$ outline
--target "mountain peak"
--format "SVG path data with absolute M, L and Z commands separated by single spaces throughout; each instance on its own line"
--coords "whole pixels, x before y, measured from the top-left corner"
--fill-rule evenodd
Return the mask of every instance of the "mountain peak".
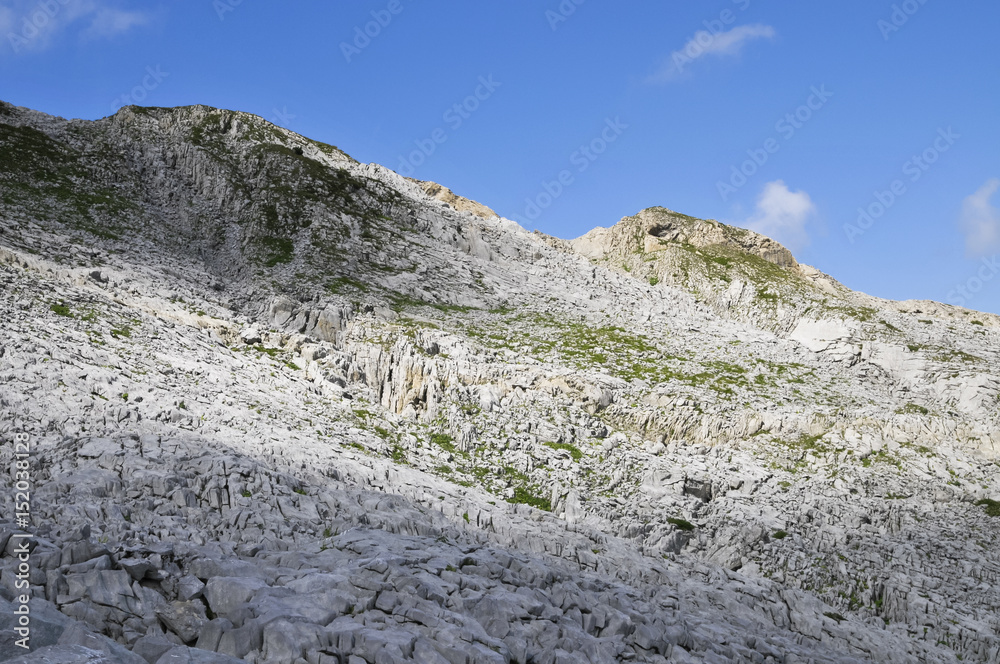
M 699 219 L 661 207 L 652 207 L 643 210 L 633 216 L 623 218 L 610 229 L 598 228 L 573 241 L 573 245 L 580 253 L 595 258 L 602 258 L 610 254 L 618 254 L 638 251 L 645 254 L 661 251 L 672 245 L 686 245 L 701 249 L 711 247 L 729 248 L 751 254 L 792 272 L 797 271 L 798 264 L 790 251 L 778 242 L 752 231 L 726 225 L 714 220 Z

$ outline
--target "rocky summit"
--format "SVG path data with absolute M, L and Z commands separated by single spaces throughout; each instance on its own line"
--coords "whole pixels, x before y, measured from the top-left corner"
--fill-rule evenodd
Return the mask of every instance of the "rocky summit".
M 2 103 L 0 113 L 0 455 L 7 470 L 0 481 L 0 659 L 18 663 L 547 664 L 631 662 L 778 663 L 1000 662 L 1000 317 L 926 301 L 892 302 L 851 291 L 763 235 L 654 207 L 569 241 L 531 232 L 439 184 L 408 179 L 245 113 L 202 107 L 124 109 L 99 121 L 66 120 Z

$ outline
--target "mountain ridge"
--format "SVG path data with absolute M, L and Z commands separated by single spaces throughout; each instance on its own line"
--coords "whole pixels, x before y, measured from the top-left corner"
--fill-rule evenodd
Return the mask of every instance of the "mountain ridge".
M 658 206 L 654 206 L 622 218 L 610 227 L 596 227 L 576 238 L 563 240 L 576 252 L 593 259 L 606 250 L 594 245 L 593 238 L 601 236 L 633 220 L 643 220 L 647 215 L 663 212 L 674 219 L 693 221 L 711 227 L 726 229 L 715 239 L 696 234 L 695 242 L 685 242 L 699 248 L 716 244 L 739 245 L 733 239 L 751 238 L 750 246 L 743 248 L 781 267 L 791 267 L 795 272 L 800 265 L 791 252 L 777 241 L 750 230 L 724 224 L 712 219 L 703 220 Z M 323 152 L 334 152 L 339 156 L 354 163 L 359 163 L 338 148 L 312 140 L 278 126 L 260 116 L 248 112 L 214 108 L 202 104 L 174 107 L 146 107 L 131 105 L 123 107 L 111 115 L 97 120 L 67 120 L 22 107 L 0 100 L 0 105 L 21 112 L 26 112 L 68 122 L 99 122 L 112 119 L 123 112 L 173 112 L 193 110 L 206 114 L 222 112 L 237 117 L 247 117 L 275 131 L 280 139 L 298 137 L 299 141 L 316 146 Z M 471 211 L 479 217 L 501 216 L 482 203 L 458 195 L 439 183 L 406 178 L 420 187 L 432 197 L 442 201 L 458 211 Z M 930 307 L 943 315 L 950 310 L 967 311 L 996 319 L 996 315 L 925 299 L 896 301 L 883 298 L 875 298 L 882 302 L 909 303 L 931 303 L 938 306 Z M 843 286 L 836 279 L 810 266 L 803 266 L 813 280 L 827 281 L 836 286 Z M 658 234 L 665 231 L 650 229 L 657 232 L 647 234 L 646 243 L 662 239 Z M 773 252 L 777 259 L 767 256 L 768 252 Z

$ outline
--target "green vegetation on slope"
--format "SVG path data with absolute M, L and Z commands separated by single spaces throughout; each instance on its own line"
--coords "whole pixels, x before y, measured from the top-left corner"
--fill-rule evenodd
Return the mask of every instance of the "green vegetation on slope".
M 112 189 L 94 185 L 91 171 L 83 163 L 83 154 L 66 144 L 58 141 L 33 128 L 0 124 L 0 203 L 10 208 L 22 208 L 37 216 L 46 216 L 59 219 L 69 226 L 105 238 L 117 238 L 116 229 L 125 213 L 136 209 L 135 204 L 122 194 Z

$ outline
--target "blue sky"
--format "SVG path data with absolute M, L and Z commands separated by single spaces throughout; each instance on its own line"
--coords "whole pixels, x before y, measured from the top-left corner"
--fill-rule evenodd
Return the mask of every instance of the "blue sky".
M 266 3 L 232 0 L 145 3 L 108 0 L 6 0 L 0 3 L 0 99 L 67 117 L 100 118 L 125 103 L 166 106 L 200 103 L 252 112 L 308 136 L 338 145 L 353 156 L 443 184 L 531 228 L 570 238 L 653 205 L 758 229 L 788 243 L 799 257 L 856 289 L 894 299 L 929 298 L 1000 313 L 1000 110 L 999 4 L 993 1 L 845 0 L 836 3 L 748 0 L 607 3 L 594 0 L 511 0 L 501 3 L 441 3 L 389 0 L 319 3 Z

